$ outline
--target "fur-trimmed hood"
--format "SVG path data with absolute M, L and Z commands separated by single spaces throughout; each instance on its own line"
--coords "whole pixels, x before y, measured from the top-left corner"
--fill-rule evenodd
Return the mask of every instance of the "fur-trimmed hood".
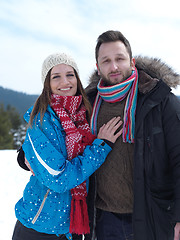
M 136 67 L 140 76 L 139 81 L 139 90 L 144 93 L 146 93 L 150 91 L 157 83 L 157 81 L 161 80 L 165 82 L 170 88 L 176 88 L 179 84 L 180 86 L 180 75 L 174 72 L 173 69 L 159 59 L 155 58 L 137 56 L 135 57 Z M 100 77 L 97 72 L 97 70 L 90 76 L 89 83 L 89 84 L 86 89 L 86 92 L 89 93 L 95 90 L 100 79 Z

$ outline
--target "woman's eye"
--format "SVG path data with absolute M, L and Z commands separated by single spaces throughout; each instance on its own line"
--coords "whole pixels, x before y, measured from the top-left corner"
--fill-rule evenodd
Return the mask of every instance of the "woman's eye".
M 52 79 L 56 79 L 60 77 L 57 75 L 58 76 L 53 76 Z
M 74 74 L 68 74 L 67 77 L 74 77 Z

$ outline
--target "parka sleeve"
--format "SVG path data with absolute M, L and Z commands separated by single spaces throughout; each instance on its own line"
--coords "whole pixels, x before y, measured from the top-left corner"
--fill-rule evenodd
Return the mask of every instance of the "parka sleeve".
M 52 137 L 50 141 L 47 134 L 45 134 L 39 126 L 35 128 L 29 128 L 26 134 L 26 138 L 23 145 L 23 149 L 26 157 L 31 167 L 34 172 L 36 178 L 44 185 L 50 189 L 57 192 L 64 192 L 73 188 L 79 185 L 98 169 L 105 160 L 106 157 L 111 150 L 111 147 L 102 140 L 100 139 L 95 139 L 92 145 L 86 147 L 82 155 L 80 155 L 70 161 L 66 160 L 66 154 L 56 148 L 54 144 L 52 144 Z M 53 141 L 61 141 L 56 138 L 56 136 Z M 63 137 L 61 140 L 63 142 L 60 144 L 65 144 Z
M 173 219 L 176 222 L 180 222 L 180 101 L 177 97 L 170 93 L 168 100 L 164 103 L 163 116 L 163 123 L 166 142 L 167 152 L 168 152 L 170 168 L 171 168 L 173 172 L 174 186 L 174 190 L 175 206 L 174 210 Z

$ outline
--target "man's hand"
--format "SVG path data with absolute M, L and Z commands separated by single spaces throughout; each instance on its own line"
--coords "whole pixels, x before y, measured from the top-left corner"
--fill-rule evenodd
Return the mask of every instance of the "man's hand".
M 25 156 L 25 163 L 27 167 L 28 167 L 31 172 L 34 177 L 35 175 L 29 163 L 26 158 Z
M 174 240 L 179 240 L 180 238 L 180 222 L 179 222 L 177 223 L 176 224 L 174 230 Z

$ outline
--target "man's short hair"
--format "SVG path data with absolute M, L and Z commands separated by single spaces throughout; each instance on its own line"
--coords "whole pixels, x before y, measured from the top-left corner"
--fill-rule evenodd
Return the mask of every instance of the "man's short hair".
M 110 30 L 108 31 L 107 31 L 103 33 L 98 37 L 96 46 L 95 51 L 96 62 L 98 62 L 98 59 L 99 49 L 102 43 L 106 43 L 120 41 L 124 44 L 129 54 L 130 58 L 131 61 L 132 57 L 132 52 L 131 47 L 129 42 L 120 31 L 116 31 Z

